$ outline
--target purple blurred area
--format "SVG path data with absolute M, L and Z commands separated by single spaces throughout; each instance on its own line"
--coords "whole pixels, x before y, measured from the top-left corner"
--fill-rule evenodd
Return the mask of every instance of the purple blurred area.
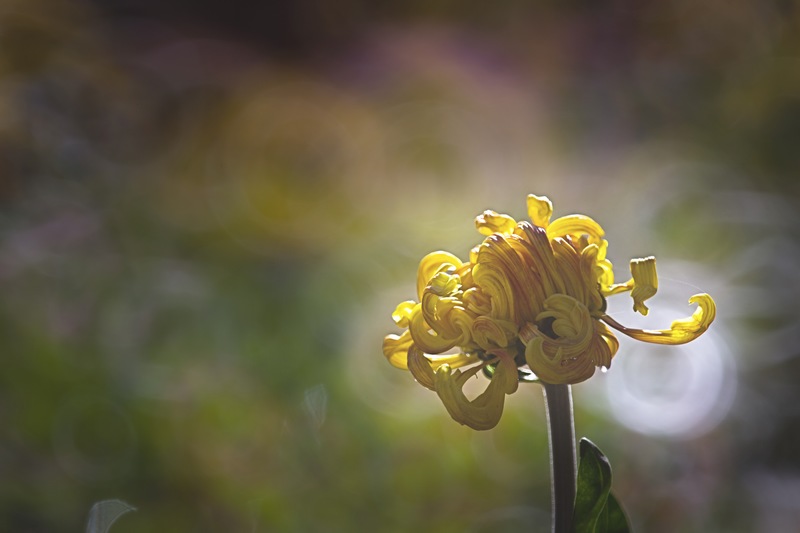
M 380 349 L 396 303 L 414 297 L 417 261 L 428 252 L 442 248 L 464 258 L 479 239 L 472 218 L 488 208 L 523 219 L 527 193 L 550 196 L 557 214 L 589 214 L 605 228 L 618 280 L 626 280 L 628 259 L 656 255 L 662 282 L 647 318 L 636 316 L 624 295 L 609 300 L 612 316 L 629 326 L 657 329 L 691 313 L 688 296 L 709 291 L 718 303 L 718 320 L 697 344 L 665 349 L 624 342 L 610 369 L 574 387 L 577 433 L 600 445 L 614 468 L 614 490 L 638 532 L 793 531 L 800 520 L 800 433 L 799 272 L 800 9 L 787 2 L 503 2 L 248 2 L 7 0 L 0 7 L 0 347 L 0 522 L 10 531 L 81 531 L 95 502 L 119 500 L 137 509 L 117 519 L 110 531 L 549 531 L 548 441 L 539 386 L 520 386 L 497 429 L 479 434 L 452 422 L 437 397 L 385 362 Z

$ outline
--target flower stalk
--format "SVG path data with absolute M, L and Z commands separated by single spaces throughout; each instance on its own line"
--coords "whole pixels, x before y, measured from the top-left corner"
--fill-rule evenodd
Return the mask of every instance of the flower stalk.
M 572 398 L 570 385 L 558 384 L 554 385 L 543 383 L 543 389 L 546 407 L 548 426 L 548 437 L 551 465 L 551 503 L 552 529 L 553 533 L 572 533 L 572 522 L 576 490 L 576 453 Z

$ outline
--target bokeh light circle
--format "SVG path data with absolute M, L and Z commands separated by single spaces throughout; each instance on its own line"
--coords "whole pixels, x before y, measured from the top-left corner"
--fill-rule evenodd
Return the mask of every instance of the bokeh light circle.
M 726 416 L 735 395 L 737 376 L 734 360 L 719 331 L 721 324 L 714 324 L 711 329 L 693 342 L 680 346 L 663 346 L 623 340 L 620 351 L 606 375 L 605 383 L 610 410 L 617 420 L 630 429 L 640 433 L 678 439 L 697 437 L 713 429 Z M 651 323 L 668 325 L 670 321 L 687 314 L 685 305 L 654 305 L 646 320 Z

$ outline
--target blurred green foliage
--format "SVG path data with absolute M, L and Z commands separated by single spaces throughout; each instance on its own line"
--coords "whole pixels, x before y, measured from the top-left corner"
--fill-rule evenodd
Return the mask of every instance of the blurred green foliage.
M 354 1 L 333 17 L 314 2 L 301 2 L 296 10 L 226 13 L 216 25 L 213 8 L 159 11 L 155 4 L 11 0 L 0 7 L 0 319 L 4 367 L 0 379 L 0 524 L 10 531 L 81 531 L 94 502 L 117 498 L 138 508 L 115 523 L 111 531 L 548 531 L 549 472 L 540 390 L 528 385 L 513 397 L 498 429 L 477 434 L 451 421 L 436 398 L 382 360 L 380 346 L 396 302 L 412 297 L 417 260 L 440 246 L 463 255 L 476 241 L 471 218 L 486 208 L 522 215 L 525 193 L 548 194 L 560 209 L 590 213 L 607 228 L 615 264 L 650 253 L 694 263 L 720 306 L 719 322 L 738 367 L 739 392 L 729 417 L 707 432 L 675 439 L 631 432 L 600 408 L 600 388 L 576 388 L 577 432 L 598 442 L 615 465 L 615 491 L 639 531 L 777 531 L 797 522 L 798 512 L 785 496 L 800 487 L 798 418 L 797 275 L 798 71 L 800 11 L 788 3 L 687 2 L 587 4 L 388 3 L 375 8 Z M 259 19 L 278 29 L 283 12 L 287 35 L 258 34 Z M 237 21 L 251 30 L 237 35 Z

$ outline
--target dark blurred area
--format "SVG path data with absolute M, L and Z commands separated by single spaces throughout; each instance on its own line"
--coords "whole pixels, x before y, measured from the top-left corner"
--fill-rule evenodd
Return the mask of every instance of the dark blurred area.
M 795 3 L 697 2 L 503 2 L 248 2 L 7 0 L 0 7 L 0 351 L 0 524 L 12 532 L 81 531 L 94 502 L 117 498 L 137 508 L 113 525 L 113 531 L 549 531 L 548 453 L 541 391 L 528 385 L 509 398 L 503 421 L 491 432 L 477 433 L 453 423 L 436 396 L 387 364 L 380 351 L 396 303 L 413 297 L 416 267 L 421 256 L 440 247 L 464 258 L 479 238 L 471 220 L 486 208 L 523 218 L 526 193 L 547 194 L 560 214 L 584 212 L 604 225 L 618 278 L 625 279 L 628 259 L 656 254 L 662 279 L 651 317 L 631 326 L 659 328 L 692 312 L 685 302 L 693 292 L 711 292 L 719 307 L 718 320 L 698 345 L 659 351 L 624 343 L 610 371 L 574 388 L 577 434 L 590 437 L 611 458 L 615 490 L 638 532 L 793 531 L 800 522 L 800 433 L 799 272 L 800 11 Z M 626 300 L 613 310 L 621 322 L 636 320 Z

